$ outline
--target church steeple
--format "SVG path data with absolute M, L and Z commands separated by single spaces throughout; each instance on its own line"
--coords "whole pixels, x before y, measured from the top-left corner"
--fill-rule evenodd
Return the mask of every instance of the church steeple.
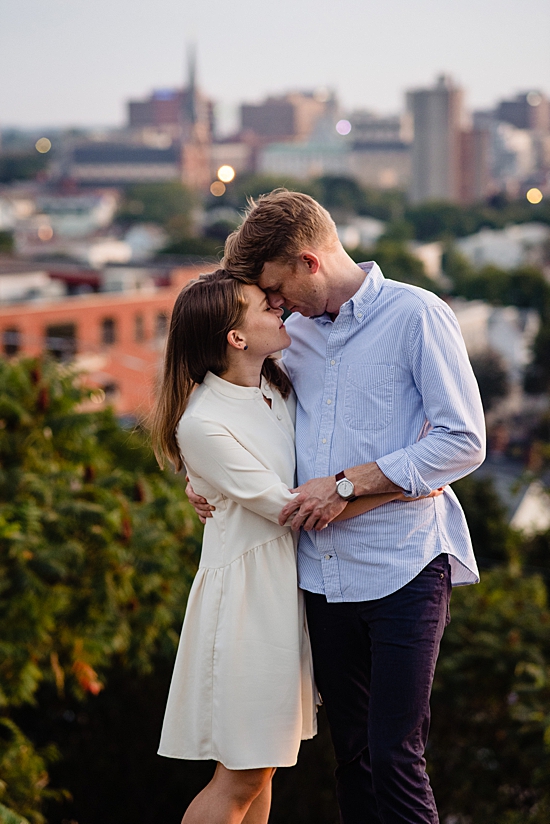
M 187 54 L 188 78 L 186 101 L 186 109 L 185 114 L 189 122 L 194 125 L 198 120 L 198 93 L 196 77 L 197 77 L 197 62 L 196 45 L 193 43 L 188 45 Z

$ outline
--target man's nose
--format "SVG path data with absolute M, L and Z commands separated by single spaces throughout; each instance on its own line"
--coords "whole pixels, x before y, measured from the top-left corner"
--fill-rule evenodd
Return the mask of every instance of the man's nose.
M 284 304 L 284 298 L 278 293 L 273 293 L 268 291 L 267 296 L 268 301 L 271 308 L 277 310 L 282 308 Z

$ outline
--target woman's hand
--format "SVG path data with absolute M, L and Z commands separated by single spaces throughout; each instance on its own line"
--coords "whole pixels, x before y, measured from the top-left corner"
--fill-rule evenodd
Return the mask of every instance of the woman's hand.
M 187 483 L 185 491 L 191 505 L 195 510 L 203 526 L 206 522 L 206 519 L 212 517 L 212 513 L 215 509 L 215 507 L 209 504 L 205 498 L 200 496 L 195 493 L 188 477 L 186 477 Z
M 431 491 L 429 495 L 424 496 L 420 496 L 416 498 L 412 498 L 401 495 L 398 500 L 410 501 L 414 501 L 419 500 L 426 498 L 434 498 L 440 496 L 445 491 L 445 487 L 442 487 Z

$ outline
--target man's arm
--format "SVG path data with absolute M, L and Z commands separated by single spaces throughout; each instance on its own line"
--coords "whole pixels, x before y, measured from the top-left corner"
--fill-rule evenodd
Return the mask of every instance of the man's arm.
M 410 367 L 415 384 L 422 397 L 426 418 L 432 427 L 425 437 L 409 446 L 382 457 L 375 462 L 344 469 L 359 495 L 403 490 L 406 497 L 414 498 L 427 495 L 434 489 L 444 486 L 468 474 L 481 464 L 485 455 L 485 437 L 484 416 L 478 389 L 456 319 L 448 307 L 440 304 L 424 308 L 412 330 L 409 349 Z M 280 517 L 281 523 L 292 515 L 292 528 L 321 529 L 343 511 L 345 503 L 336 492 L 334 475 L 327 478 L 313 479 L 294 490 L 299 493 L 296 499 L 284 508 Z

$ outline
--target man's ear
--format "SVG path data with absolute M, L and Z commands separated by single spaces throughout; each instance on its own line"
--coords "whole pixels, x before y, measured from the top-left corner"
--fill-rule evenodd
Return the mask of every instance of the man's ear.
M 314 252 L 310 251 L 304 251 L 300 256 L 300 260 L 307 266 L 311 274 L 316 274 L 320 267 L 320 261 L 318 256 Z

